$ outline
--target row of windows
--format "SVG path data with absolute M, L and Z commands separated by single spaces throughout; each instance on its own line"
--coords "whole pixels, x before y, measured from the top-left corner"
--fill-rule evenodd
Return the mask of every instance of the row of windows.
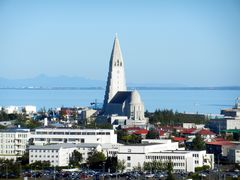
M 50 161 L 48 162 L 54 163 L 54 162 L 54 160 Z M 36 162 L 33 160 L 31 160 L 31 163 Z M 55 161 L 57 164 L 58 162 L 58 160 Z
M 173 163 L 173 166 L 184 166 L 184 163 Z
M 193 154 L 193 157 L 199 157 L 199 154 Z
M 115 151 L 108 151 L 109 154 L 117 154 L 117 152 Z
M 40 157 L 47 158 L 45 157 L 50 158 L 50 157 L 54 158 L 54 157 L 54 155 L 51 156 L 49 155 L 46 156 L 46 155 L 41 156 L 43 155 L 34 155 L 36 156 L 31 155 L 31 157 L 33 157 L 38 158 L 36 157 L 42 158 Z M 58 157 L 58 155 L 55 156 L 57 159 Z
M 57 154 L 58 150 L 30 150 L 30 152 L 52 152 L 52 153 L 56 152 Z
M 1 138 L 5 138 L 3 137 L 8 138 L 15 138 L 16 134 L 15 133 L 13 134 L 6 133 L 6 134 L 1 133 L 0 136 Z M 17 134 L 17 137 L 20 138 L 27 138 L 27 134 Z
M 36 132 L 36 134 L 47 134 L 62 135 L 110 135 L 110 132 L 95 132 L 97 133 L 93 132 L 43 132 L 39 131 L 41 132 Z
M 13 149 L 15 147 L 12 145 L 4 145 L 6 146 L 2 145 L 1 144 L 1 149 L 5 148 L 6 149 Z
M 184 159 L 184 156 L 146 156 L 146 159 L 150 159 L 155 160 L 159 159 L 172 160 L 176 159 L 179 160 Z
M 15 151 L 11 150 L 4 150 L 6 151 L 1 150 L 1 152 L 0 150 L 1 154 L 15 154 Z

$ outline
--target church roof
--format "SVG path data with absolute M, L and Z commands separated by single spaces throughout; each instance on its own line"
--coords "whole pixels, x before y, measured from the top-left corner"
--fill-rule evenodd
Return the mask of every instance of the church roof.
M 125 100 L 131 96 L 132 91 L 118 91 L 115 96 L 111 99 L 110 103 L 117 104 L 122 104 Z

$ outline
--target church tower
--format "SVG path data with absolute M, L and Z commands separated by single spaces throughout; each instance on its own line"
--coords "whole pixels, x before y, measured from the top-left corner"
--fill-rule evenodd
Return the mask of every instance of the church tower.
M 109 64 L 109 69 L 107 83 L 106 87 L 104 100 L 103 109 L 105 111 L 107 105 L 118 91 L 126 91 L 125 73 L 124 68 L 124 63 L 120 47 L 119 41 L 117 35 L 115 35 L 112 51 Z

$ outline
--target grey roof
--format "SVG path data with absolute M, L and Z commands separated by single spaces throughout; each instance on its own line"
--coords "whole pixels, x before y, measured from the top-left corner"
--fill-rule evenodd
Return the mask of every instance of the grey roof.
M 8 129 L 1 129 L 0 132 L 10 132 L 8 133 L 15 132 L 30 132 L 30 129 L 26 129 L 16 128 L 12 128 Z
M 122 104 L 126 99 L 131 97 L 131 95 L 132 91 L 118 91 L 115 95 L 111 100 L 109 103 L 118 104 Z
M 96 147 L 100 144 L 94 143 L 83 143 L 77 144 L 65 143 L 61 143 L 63 144 L 58 144 L 42 145 L 44 146 L 38 145 L 33 145 L 28 148 L 31 150 L 40 150 L 38 149 L 45 150 L 59 150 L 61 148 L 65 149 L 66 148 L 75 148 L 73 147 L 80 148 L 89 148 Z

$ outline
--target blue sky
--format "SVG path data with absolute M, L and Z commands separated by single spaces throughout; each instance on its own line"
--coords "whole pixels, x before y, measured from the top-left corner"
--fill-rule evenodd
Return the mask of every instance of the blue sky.
M 240 85 L 240 1 L 226 0 L 204 0 L 194 1 L 181 0 L 143 1 L 139 0 L 99 1 L 85 0 L 87 1 L 59 0 L 54 1 L 44 0 L 29 1 L 23 0 L 0 0 L 0 77 L 11 78 L 30 78 L 42 74 L 53 76 L 61 75 L 86 77 L 92 79 L 105 80 L 107 76 L 108 65 L 115 32 L 118 33 L 125 63 L 127 83 L 175 84 L 182 84 L 192 86 L 207 86 Z

